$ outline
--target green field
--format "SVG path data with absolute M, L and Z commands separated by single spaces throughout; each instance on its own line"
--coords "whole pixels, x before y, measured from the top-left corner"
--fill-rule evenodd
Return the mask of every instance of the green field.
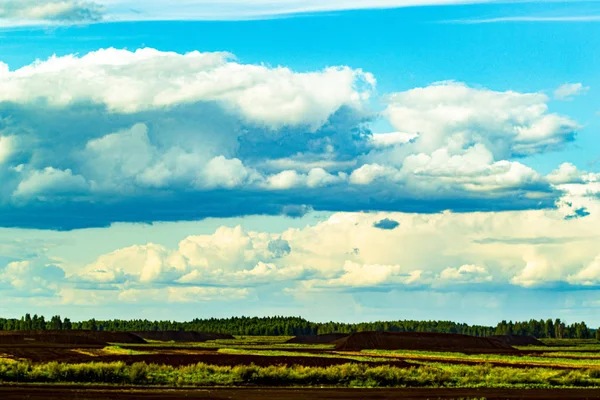
M 284 344 L 288 337 L 239 337 L 234 340 L 219 340 L 202 343 L 153 342 L 141 345 L 115 343 L 105 348 L 56 350 L 73 352 L 87 358 L 85 362 L 33 362 L 23 357 L 0 356 L 0 383 L 61 383 L 192 387 L 207 386 L 287 386 L 364 387 L 507 388 L 600 388 L 600 345 L 594 341 L 563 340 L 547 342 L 547 347 L 519 347 L 519 354 L 465 354 L 461 353 L 395 350 L 365 350 L 358 352 L 335 351 L 331 345 Z M 211 357 L 215 360 L 227 360 L 233 365 L 213 365 L 203 361 L 184 366 L 162 365 L 158 360 L 175 359 L 186 356 Z M 298 360 L 315 363 L 341 359 L 349 362 L 338 365 L 298 365 Z M 263 360 L 273 360 L 272 365 L 257 365 L 247 361 L 247 357 Z M 105 357 L 123 357 L 123 361 L 104 362 Z M 234 365 L 239 357 L 245 357 L 245 364 Z M 152 363 L 144 361 L 146 356 L 157 356 Z M 43 349 L 31 349 L 37 353 Z M 297 360 L 291 364 L 285 360 Z

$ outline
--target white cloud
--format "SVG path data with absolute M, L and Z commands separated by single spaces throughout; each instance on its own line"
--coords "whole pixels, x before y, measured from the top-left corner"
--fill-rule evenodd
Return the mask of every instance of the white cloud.
M 485 146 L 478 144 L 465 150 L 464 154 L 451 156 L 446 148 L 439 149 L 433 152 L 431 156 L 425 154 L 411 155 L 405 158 L 402 169 L 402 173 L 407 181 L 422 188 L 432 187 L 436 190 L 446 187 L 458 187 L 464 190 L 475 191 L 486 191 L 511 188 L 518 188 L 526 184 L 540 182 L 541 178 L 534 170 L 518 162 L 503 161 L 493 162 L 493 155 Z
M 75 194 L 84 193 L 90 187 L 83 176 L 75 174 L 69 169 L 64 170 L 48 167 L 42 170 L 31 171 L 24 180 L 21 181 L 13 194 L 17 199 L 22 199 L 26 200 L 34 197 L 41 199 L 47 196 L 58 196 L 67 194 L 71 196 Z
M 241 186 L 249 180 L 251 173 L 238 158 L 228 159 L 222 156 L 214 158 L 208 162 L 204 172 L 206 184 L 210 187 L 219 187 L 232 188 Z
M 8 296 L 28 297 L 43 297 L 55 295 L 65 276 L 63 269 L 58 266 L 41 262 L 41 260 L 27 260 L 25 261 L 11 262 L 4 269 L 0 268 L 0 288 L 3 283 L 8 284 L 7 293 Z
M 141 246 L 137 245 L 115 251 L 102 256 L 96 261 L 88 266 L 79 274 L 81 279 L 92 282 L 105 283 L 120 283 L 132 279 L 142 283 L 171 282 L 178 278 L 186 269 L 185 261 L 179 254 L 170 251 L 161 245 L 149 244 Z
M 418 137 L 418 133 L 392 132 L 390 133 L 374 133 L 371 139 L 375 147 L 387 147 L 400 145 L 408 143 Z
M 112 186 L 118 186 L 125 180 L 137 177 L 143 173 L 156 156 L 156 150 L 150 143 L 147 128 L 144 124 L 136 124 L 132 128 L 107 135 L 101 138 L 90 140 L 86 145 L 83 157 L 93 180 L 98 184 L 106 184 Z
M 445 147 L 452 153 L 459 152 L 475 143 L 481 144 L 490 150 L 496 160 L 505 159 L 514 155 L 528 155 L 559 148 L 571 138 L 580 125 L 566 117 L 548 113 L 547 96 L 540 93 L 520 93 L 512 91 L 500 92 L 487 89 L 472 88 L 462 83 L 449 81 L 438 83 L 427 87 L 413 89 L 388 96 L 389 105 L 384 113 L 398 131 L 419 134 L 413 145 L 409 146 L 411 151 L 429 154 L 438 149 Z
M 268 176 L 264 185 L 266 188 L 274 190 L 285 190 L 300 187 L 306 187 L 311 188 L 324 187 L 345 181 L 348 176 L 344 173 L 340 173 L 337 175 L 333 175 L 329 173 L 322 168 L 313 168 L 306 174 L 301 174 L 294 170 L 286 170 L 274 175 Z
M 285 67 L 272 68 L 260 65 L 245 65 L 231 61 L 232 55 L 225 53 L 201 53 L 196 51 L 185 54 L 165 52 L 147 48 L 133 52 L 109 48 L 90 53 L 81 57 L 71 55 L 40 61 L 11 72 L 0 74 L 0 84 L 3 88 L 0 100 L 21 103 L 43 100 L 53 105 L 62 107 L 80 102 L 91 102 L 106 105 L 111 112 L 132 113 L 139 111 L 162 109 L 181 104 L 200 102 L 217 102 L 233 113 L 238 113 L 250 122 L 274 128 L 286 125 L 309 125 L 313 130 L 322 125 L 330 115 L 342 106 L 361 107 L 374 83 L 374 78 L 369 73 L 344 67 L 331 67 L 319 72 L 296 73 Z
M 554 97 L 559 100 L 572 100 L 573 96 L 584 94 L 589 91 L 589 87 L 584 86 L 582 83 L 576 83 L 572 84 L 566 83 L 558 87 L 554 92 Z
M 536 250 L 528 250 L 524 256 L 525 266 L 520 273 L 511 279 L 511 283 L 517 285 L 525 287 L 532 287 L 545 284 L 545 283 L 557 281 L 565 279 L 566 277 L 561 265 L 548 257 L 541 254 Z
M 557 185 L 573 183 L 582 183 L 584 174 L 578 170 L 576 166 L 571 163 L 564 163 L 559 166 L 559 168 L 548 175 L 547 178 L 550 182 Z
M 152 216 L 158 220 L 188 220 L 225 215 L 276 214 L 297 206 L 329 211 L 394 209 L 433 212 L 448 208 L 458 210 L 539 208 L 551 206 L 560 194 L 549 183 L 559 184 L 558 178 L 541 176 L 514 156 L 559 148 L 574 137 L 575 121 L 548 112 L 546 95 L 475 89 L 452 81 L 392 94 L 385 114 L 398 131 L 371 135 L 365 120 L 374 78 L 361 70 L 342 67 L 298 74 L 286 68 L 239 64 L 226 53 L 174 53 L 148 49 L 134 51 L 107 49 L 80 56 L 55 57 L 12 71 L 0 67 L 0 99 L 17 104 L 9 109 L 2 135 L 19 144 L 18 156 L 3 156 L 1 204 L 16 205 L 15 199 L 39 201 L 64 200 L 63 213 L 73 200 L 94 211 L 94 218 L 71 220 L 60 228 L 96 226 Z M 120 206 L 138 200 L 141 209 L 131 214 Z M 187 207 L 187 201 L 203 201 L 204 207 Z M 45 223 L 40 218 L 27 226 Z
M 588 265 L 576 273 L 568 276 L 567 280 L 569 283 L 582 285 L 587 286 L 594 286 L 600 284 L 600 254 Z
M 287 170 L 279 173 L 275 175 L 268 177 L 267 182 L 267 187 L 276 190 L 284 190 L 289 189 L 300 186 L 302 183 L 303 179 L 302 175 L 293 170 Z
M 328 282 L 331 285 L 337 285 L 355 287 L 363 287 L 375 286 L 386 283 L 395 275 L 399 274 L 403 269 L 397 265 L 363 265 L 350 261 L 346 261 L 343 268 L 344 272 L 340 278 L 334 279 Z
M 563 22 L 561 23 L 570 22 L 574 23 L 577 22 L 591 22 L 600 21 L 600 15 L 588 15 L 580 16 L 574 15 L 552 16 L 554 17 L 530 15 L 530 16 L 503 17 L 482 19 L 471 19 L 448 21 L 453 23 L 472 24 L 502 23 L 507 22 Z
M 136 187 L 160 189 L 180 184 L 186 187 L 191 186 L 199 190 L 219 188 L 233 189 L 262 179 L 259 173 L 247 167 L 237 158 L 228 158 L 222 155 L 211 158 L 209 146 L 197 151 L 188 151 L 176 146 L 161 149 L 151 142 L 148 131 L 148 127 L 144 124 L 138 123 L 131 127 L 87 142 L 82 158 L 86 175 L 94 183 L 93 190 L 97 192 L 108 191 L 118 191 L 123 194 L 135 192 Z
M 597 227 L 600 213 L 600 201 L 580 188 L 594 183 L 567 184 L 567 194 L 556 209 L 530 211 L 421 214 L 397 213 L 336 213 L 324 221 L 278 233 L 245 230 L 240 226 L 218 228 L 214 233 L 187 237 L 173 248 L 151 243 L 126 247 L 101 256 L 84 268 L 71 266 L 66 280 L 48 281 L 53 293 L 60 292 L 65 302 L 79 304 L 86 291 L 78 291 L 82 287 L 112 289 L 108 299 L 144 303 L 149 303 L 158 295 L 173 302 L 193 301 L 196 290 L 199 298 L 210 298 L 203 288 L 212 287 L 236 290 L 260 290 L 265 284 L 273 291 L 288 289 L 289 293 L 334 291 L 347 291 L 351 289 L 397 291 L 427 287 L 433 291 L 445 291 L 457 285 L 480 285 L 483 289 L 489 284 L 533 288 L 560 282 L 576 285 L 595 285 L 599 283 L 597 243 L 600 237 Z M 373 225 L 384 218 L 396 220 L 401 228 L 393 230 L 376 229 Z M 574 207 L 585 207 L 589 215 L 583 218 L 567 219 Z M 18 286 L 19 280 L 5 276 L 1 281 L 13 288 Z M 97 293 L 97 300 L 101 302 L 102 294 Z
M 14 138 L 9 136 L 0 136 L 0 165 L 4 163 L 12 153 L 14 150 L 15 143 L 14 142 Z
M 485 267 L 474 265 L 463 265 L 458 268 L 448 268 L 442 271 L 439 277 L 444 283 L 481 283 L 493 281 L 493 277 L 489 273 Z
M 394 181 L 399 181 L 399 172 L 395 169 L 391 167 L 388 167 L 377 164 L 366 164 L 353 171 L 350 177 L 350 182 L 357 185 L 368 185 L 378 179 L 384 179 Z

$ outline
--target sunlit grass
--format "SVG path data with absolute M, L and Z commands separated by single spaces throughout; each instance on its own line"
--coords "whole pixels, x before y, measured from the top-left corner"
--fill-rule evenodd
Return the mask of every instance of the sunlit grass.
M 600 368 L 600 357 L 597 359 L 568 358 L 554 357 L 551 353 L 543 357 L 539 355 L 523 355 L 481 354 L 469 355 L 461 353 L 443 352 L 409 351 L 405 350 L 363 350 L 359 354 L 393 357 L 404 359 L 445 361 L 450 363 L 454 362 L 467 361 L 481 363 L 487 363 L 492 362 L 518 365 L 523 364 L 539 366 L 574 368 Z
M 489 364 L 469 366 L 461 365 L 434 364 L 408 368 L 399 368 L 386 365 L 376 366 L 361 364 L 347 364 L 329 367 L 279 366 L 258 367 L 254 365 L 244 366 L 213 366 L 202 364 L 179 367 L 140 363 L 128 365 L 122 362 L 107 363 L 65 364 L 54 362 L 43 364 L 34 364 L 27 362 L 12 362 L 0 361 L 0 382 L 43 383 L 113 384 L 117 385 L 130 384 L 150 386 L 279 386 L 374 387 L 392 387 L 473 388 L 477 387 L 496 388 L 547 388 L 600 387 L 600 370 L 554 370 L 546 368 L 519 369 L 502 367 L 493 367 Z
M 121 348 L 119 345 L 111 345 L 113 346 L 108 346 L 103 348 L 103 353 L 107 355 L 143 355 L 152 354 L 151 352 L 147 351 L 141 351 Z

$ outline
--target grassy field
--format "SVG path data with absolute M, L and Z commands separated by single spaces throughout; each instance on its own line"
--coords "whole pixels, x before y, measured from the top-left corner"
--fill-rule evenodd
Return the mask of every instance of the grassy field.
M 0 349 L 0 383 L 35 383 L 54 384 L 61 383 L 192 387 L 221 386 L 269 386 L 369 388 L 373 387 L 458 388 L 600 388 L 600 344 L 595 341 L 553 341 L 542 347 L 520 347 L 517 354 L 465 354 L 454 352 L 364 350 L 359 352 L 335 351 L 331 345 L 286 344 L 286 337 L 240 337 L 233 340 L 219 340 L 201 343 L 152 342 L 140 345 L 114 343 L 101 349 L 51 349 L 49 360 L 67 356 L 62 362 L 31 361 L 27 354 L 40 355 L 40 348 L 10 353 L 10 349 Z M 328 365 L 335 360 L 338 365 Z

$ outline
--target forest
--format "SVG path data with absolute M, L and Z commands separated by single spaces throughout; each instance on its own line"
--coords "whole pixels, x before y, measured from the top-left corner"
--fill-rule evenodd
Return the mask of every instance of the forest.
M 43 316 L 27 314 L 19 319 L 0 318 L 0 331 L 31 330 L 72 330 L 125 331 L 190 331 L 224 333 L 235 335 L 280 336 L 295 336 L 334 333 L 350 333 L 364 331 L 457 333 L 475 336 L 506 335 L 530 335 L 538 338 L 575 339 L 594 338 L 599 331 L 590 328 L 583 322 L 567 324 L 559 319 L 543 319 L 518 322 L 508 321 L 501 321 L 495 327 L 489 326 L 471 325 L 449 321 L 427 321 L 405 320 L 368 322 L 360 323 L 312 322 L 300 317 L 243 317 L 196 319 L 187 322 L 165 321 L 153 321 L 137 319 L 127 320 L 97 320 L 93 319 L 75 322 L 57 315 L 47 319 Z

